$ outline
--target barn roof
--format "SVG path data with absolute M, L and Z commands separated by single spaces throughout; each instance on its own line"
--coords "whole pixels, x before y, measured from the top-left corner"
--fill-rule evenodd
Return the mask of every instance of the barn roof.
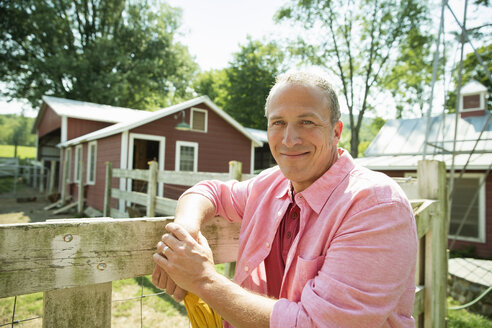
M 60 117 L 68 117 L 96 121 L 114 123 L 127 122 L 146 117 L 152 114 L 151 112 L 140 110 L 118 107 L 87 102 L 60 98 L 49 96 L 42 96 L 43 103 L 34 123 L 33 128 L 33 132 L 37 129 L 48 106 Z
M 170 115 L 172 115 L 184 109 L 203 103 L 212 109 L 216 113 L 234 127 L 245 136 L 254 142 L 256 146 L 262 146 L 263 144 L 258 138 L 254 136 L 245 128 L 228 114 L 221 109 L 216 105 L 206 96 L 202 96 L 187 101 L 152 112 L 147 112 L 151 114 L 142 118 L 138 118 L 128 121 L 118 123 L 68 141 L 59 144 L 59 146 L 64 147 L 70 146 L 106 137 L 126 131 Z
M 365 157 L 357 159 L 358 163 L 373 169 L 389 169 L 393 170 L 415 168 L 418 160 L 422 159 L 427 121 L 426 117 L 410 119 L 388 120 L 364 153 Z M 492 161 L 492 120 L 489 119 L 490 115 L 459 117 L 457 130 L 455 152 L 455 165 L 464 165 L 468 162 L 467 166 L 471 169 L 487 169 Z M 452 162 L 453 143 L 456 118 L 455 114 L 449 114 L 430 117 L 430 130 L 428 141 L 426 159 L 435 159 L 445 161 L 448 167 Z M 469 156 L 473 150 L 473 156 Z

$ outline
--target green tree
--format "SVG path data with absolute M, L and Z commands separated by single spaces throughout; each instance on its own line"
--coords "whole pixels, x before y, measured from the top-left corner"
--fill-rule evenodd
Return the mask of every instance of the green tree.
M 275 42 L 263 43 L 259 41 L 248 38 L 247 44 L 240 46 L 239 52 L 233 54 L 233 58 L 226 70 L 226 74 L 229 82 L 227 93 L 227 101 L 223 108 L 243 125 L 248 127 L 260 129 L 266 129 L 266 120 L 264 116 L 264 107 L 269 91 L 273 85 L 276 76 L 284 70 L 282 63 L 284 59 L 284 53 Z
M 488 76 L 484 67 L 479 62 L 474 52 L 468 53 L 463 61 L 462 86 L 471 81 L 472 80 L 476 80 L 485 86 L 488 90 L 490 96 L 492 93 L 492 84 Z M 449 112 L 455 112 L 456 106 L 457 69 L 460 63 L 457 63 L 453 76 L 455 89 L 447 93 L 446 107 Z M 478 48 L 477 51 L 490 73 L 492 70 L 492 44 Z M 492 107 L 492 97 L 488 96 L 488 108 Z
M 389 74 L 382 77 L 382 84 L 391 93 L 396 104 L 396 118 L 402 118 L 405 113 L 424 115 L 424 108 L 428 101 L 428 96 L 432 80 L 432 56 L 431 49 L 435 38 L 429 34 L 423 34 L 423 30 L 415 29 L 410 30 L 406 39 L 402 40 L 400 47 L 400 52 L 396 60 L 396 64 L 392 67 Z M 424 18 L 422 24 L 429 23 L 429 20 Z
M 209 97 L 212 101 L 220 107 L 225 108 L 227 101 L 228 92 L 229 88 L 229 81 L 227 76 L 226 69 L 222 69 L 218 70 L 213 70 L 207 71 L 197 74 L 193 82 L 193 88 L 195 92 L 201 95 L 205 95 Z
M 212 70 L 198 74 L 193 85 L 195 92 L 202 95 L 208 95 L 214 103 L 221 107 L 244 126 L 259 129 L 266 129 L 266 120 L 264 116 L 264 107 L 269 91 L 273 85 L 277 75 L 285 70 L 284 63 L 284 53 L 276 42 L 264 42 L 248 37 L 246 44 L 240 46 L 240 50 L 233 54 L 233 58 L 227 67 L 221 70 Z
M 332 0 L 295 0 L 278 11 L 277 20 L 291 20 L 302 25 L 306 31 L 305 39 L 299 39 L 294 47 L 294 53 L 312 64 L 322 66 L 334 72 L 341 80 L 343 99 L 348 110 L 351 130 L 350 149 L 352 156 L 357 157 L 360 140 L 359 134 L 364 116 L 370 108 L 378 109 L 375 100 L 376 92 L 383 88 L 383 77 L 390 73 L 403 43 L 415 29 L 420 30 L 420 24 L 428 15 L 428 9 L 425 2 L 416 0 L 405 1 L 381 0 L 336 1 Z
M 7 87 L 3 94 L 9 98 L 25 98 L 35 107 L 39 106 L 41 96 L 45 94 L 106 104 L 144 109 L 153 109 L 167 105 L 171 97 L 180 98 L 186 97 L 188 83 L 196 68 L 186 48 L 174 41 L 173 37 L 180 20 L 180 10 L 171 7 L 160 1 L 108 0 L 9 0 L 0 2 L 0 79 Z

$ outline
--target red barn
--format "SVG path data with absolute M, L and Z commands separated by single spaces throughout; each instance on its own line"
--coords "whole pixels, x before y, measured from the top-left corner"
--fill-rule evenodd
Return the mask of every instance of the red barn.
M 255 147 L 262 146 L 261 142 L 230 116 L 218 107 L 208 97 L 204 96 L 153 112 L 142 118 L 115 124 L 61 143 L 62 161 L 69 161 L 68 179 L 74 183 L 79 181 L 79 160 L 83 160 L 85 173 L 82 178 L 87 190 L 86 204 L 99 210 L 103 208 L 105 176 L 105 162 L 111 162 L 114 168 L 147 169 L 149 160 L 158 160 L 159 170 L 167 170 L 203 172 L 229 172 L 229 161 L 236 160 L 243 163 L 243 173 L 253 173 Z M 185 188 L 177 185 L 161 185 L 158 190 L 158 195 L 176 199 Z M 116 181 L 114 187 L 126 190 L 140 191 L 143 186 L 136 182 L 132 185 L 126 183 L 125 179 L 121 179 L 118 186 Z M 74 197 L 78 196 L 77 184 L 72 184 L 67 192 Z M 179 128 L 184 124 L 190 126 L 186 131 Z
M 60 151 L 57 145 L 80 136 L 94 131 L 99 130 L 116 123 L 132 121 L 138 118 L 142 118 L 152 114 L 149 112 L 125 108 L 104 105 L 47 96 L 44 95 L 42 104 L 31 131 L 37 135 L 37 160 L 42 160 L 49 161 L 54 160 L 60 163 Z

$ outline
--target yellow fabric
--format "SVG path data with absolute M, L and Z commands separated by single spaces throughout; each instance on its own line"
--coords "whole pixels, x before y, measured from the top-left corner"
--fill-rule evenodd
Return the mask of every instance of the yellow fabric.
M 191 293 L 187 293 L 184 299 L 184 303 L 187 311 L 190 322 L 193 328 L 223 328 L 222 317 L 216 313 L 212 308 L 201 299 L 197 296 Z

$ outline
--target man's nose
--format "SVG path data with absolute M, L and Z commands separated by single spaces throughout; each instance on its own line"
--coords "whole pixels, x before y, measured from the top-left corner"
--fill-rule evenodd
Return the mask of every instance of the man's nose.
M 296 145 L 297 144 L 301 143 L 301 138 L 298 130 L 294 125 L 288 124 L 284 130 L 284 134 L 283 136 L 282 143 L 286 146 L 290 148 Z

